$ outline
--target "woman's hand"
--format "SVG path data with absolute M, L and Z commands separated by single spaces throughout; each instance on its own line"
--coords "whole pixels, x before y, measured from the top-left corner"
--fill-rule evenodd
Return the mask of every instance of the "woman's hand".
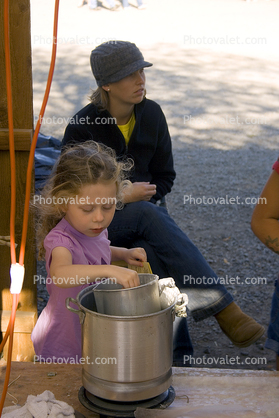
M 124 192 L 123 203 L 130 203 L 140 201 L 149 201 L 156 193 L 156 186 L 155 184 L 151 184 L 148 182 L 135 182 L 126 188 Z

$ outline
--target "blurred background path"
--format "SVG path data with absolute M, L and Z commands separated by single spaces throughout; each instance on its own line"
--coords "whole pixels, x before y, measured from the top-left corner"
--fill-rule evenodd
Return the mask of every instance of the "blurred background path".
M 279 128 L 278 107 L 278 96 L 279 26 L 279 0 L 249 2 L 238 0 L 176 0 L 172 2 L 164 0 L 146 0 L 146 10 L 139 10 L 131 3 L 130 10 L 113 12 L 101 7 L 101 11 L 90 11 L 87 5 L 77 9 L 77 0 L 61 0 L 59 12 L 58 41 L 58 52 L 54 80 L 41 132 L 62 138 L 68 118 L 88 102 L 88 94 L 95 85 L 89 63 L 90 51 L 102 42 L 119 39 L 135 42 L 142 51 L 146 59 L 153 62 L 155 66 L 146 70 L 148 97 L 160 103 L 166 115 L 175 147 L 190 143 L 217 148 L 229 149 L 261 141 L 264 134 L 266 147 L 275 147 Z M 33 75 L 34 89 L 34 115 L 38 115 L 48 72 L 51 48 L 54 5 L 54 0 L 31 0 L 32 14 Z

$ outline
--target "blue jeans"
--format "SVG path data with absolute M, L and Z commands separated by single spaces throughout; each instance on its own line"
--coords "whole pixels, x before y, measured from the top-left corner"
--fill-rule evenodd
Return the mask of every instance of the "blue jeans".
M 224 286 L 223 286 L 198 249 L 178 226 L 169 215 L 166 209 L 149 202 L 142 201 L 127 204 L 122 210 L 117 210 L 113 220 L 108 229 L 111 245 L 130 248 L 140 246 L 144 248 L 153 272 L 161 278 L 168 277 L 173 277 L 178 288 L 188 294 L 189 299 L 188 308 L 196 321 L 202 320 L 220 312 L 234 300 Z M 191 354 L 192 346 L 188 332 L 186 320 L 181 318 L 176 318 L 174 330 L 174 349 L 180 351 L 184 350 L 184 354 Z M 185 332 L 184 336 L 180 333 Z
M 271 349 L 276 352 L 276 353 L 279 357 L 279 285 L 278 278 L 275 282 L 275 287 L 273 296 L 272 301 L 270 317 L 269 328 L 268 326 L 267 339 L 265 345 L 266 348 Z
M 97 0 L 89 0 L 89 7 L 90 9 L 94 9 L 97 8 Z M 110 8 L 113 8 L 115 5 L 115 1 L 113 0 L 108 0 L 107 2 Z
M 123 0 L 122 2 L 123 8 L 129 7 L 129 1 L 127 0 Z M 142 0 L 137 0 L 137 3 L 138 7 L 142 6 L 143 2 Z
M 161 278 L 168 277 L 173 277 L 178 288 L 188 294 L 189 300 L 188 308 L 196 321 L 202 320 L 219 312 L 231 303 L 233 299 L 204 258 L 198 249 L 172 219 L 165 208 L 157 206 L 149 202 L 141 201 L 128 204 L 121 210 L 117 210 L 114 218 L 108 229 L 112 245 L 128 247 L 142 246 L 147 251 L 147 257 L 153 272 Z

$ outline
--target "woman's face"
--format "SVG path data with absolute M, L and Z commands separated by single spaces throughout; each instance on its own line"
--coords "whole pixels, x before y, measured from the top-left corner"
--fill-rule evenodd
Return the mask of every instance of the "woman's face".
M 114 102 L 118 102 L 120 104 L 135 104 L 140 103 L 143 99 L 145 95 L 145 76 L 144 69 L 140 69 L 117 82 L 111 83 L 103 86 L 104 90 L 108 91 L 110 100 Z

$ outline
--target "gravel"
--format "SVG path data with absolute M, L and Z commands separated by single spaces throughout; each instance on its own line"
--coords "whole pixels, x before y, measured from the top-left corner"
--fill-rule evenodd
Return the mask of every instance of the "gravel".
M 267 328 L 274 283 L 278 273 L 278 256 L 266 248 L 253 234 L 250 227 L 250 221 L 254 206 L 252 198 L 258 198 L 263 186 L 271 171 L 272 162 L 277 158 L 276 150 L 263 151 L 256 146 L 245 149 L 224 151 L 207 148 L 190 147 L 174 150 L 175 166 L 179 174 L 172 192 L 167 199 L 169 213 L 197 246 L 218 276 L 226 281 L 226 286 L 242 310 Z M 264 348 L 265 338 L 245 349 L 236 348 L 222 332 L 213 317 L 197 323 L 189 316 L 188 320 L 190 333 L 194 347 L 194 357 L 191 364 L 196 367 L 206 367 L 256 369 L 269 370 L 275 367 L 275 353 Z M 222 198 L 228 201 L 233 197 L 237 201 L 238 195 L 240 204 L 213 204 L 212 199 Z M 190 195 L 196 204 L 190 203 Z M 183 167 L 187 160 L 187 170 Z M 244 203 L 247 196 L 249 204 Z M 197 204 L 203 199 L 203 203 Z

